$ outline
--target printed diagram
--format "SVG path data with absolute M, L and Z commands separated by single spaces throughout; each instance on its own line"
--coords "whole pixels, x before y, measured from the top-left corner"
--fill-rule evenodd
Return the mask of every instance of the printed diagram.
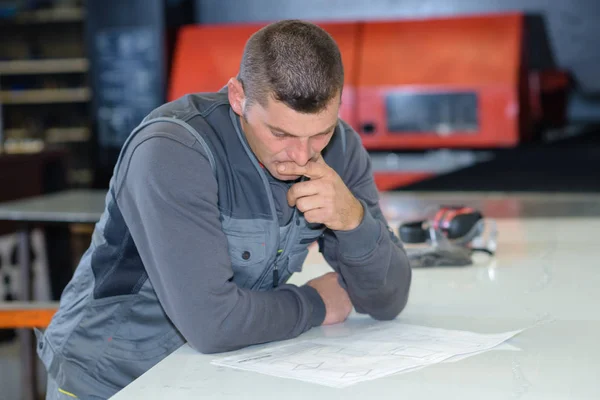
M 435 351 L 421 348 L 409 347 L 401 347 L 392 351 L 391 355 L 400 356 L 418 359 L 426 359 L 437 353 Z
M 365 377 L 369 375 L 372 371 L 373 370 L 364 370 L 366 371 L 356 372 L 348 372 L 343 374 L 342 378 L 350 378 Z
M 295 349 L 289 348 L 284 357 L 270 357 L 268 364 L 279 369 L 280 372 L 287 371 L 292 371 L 304 374 L 339 379 L 344 379 L 360 377 L 364 377 L 368 375 L 372 372 L 372 368 L 365 368 L 361 366 L 350 366 L 355 360 L 363 358 L 368 355 L 365 351 L 348 348 L 313 344 Z
M 311 370 L 320 368 L 324 363 L 322 362 L 318 363 L 306 364 L 300 364 L 295 366 L 294 370 L 305 370 L 309 369 Z
M 332 355 L 345 356 L 343 355 L 349 356 L 353 356 L 360 357 L 365 356 L 369 353 L 360 350 L 349 348 L 324 347 L 315 351 L 314 355 Z
M 379 325 L 379 329 L 369 329 L 358 331 L 343 337 L 330 337 L 299 341 L 294 341 L 281 345 L 271 344 L 260 350 L 246 350 L 237 355 L 214 360 L 212 364 L 271 375 L 277 377 L 295 379 L 333 387 L 345 387 L 362 381 L 375 379 L 401 372 L 413 371 L 436 363 L 455 361 L 490 350 L 521 331 L 515 331 L 492 335 L 461 331 L 455 331 L 396 323 Z

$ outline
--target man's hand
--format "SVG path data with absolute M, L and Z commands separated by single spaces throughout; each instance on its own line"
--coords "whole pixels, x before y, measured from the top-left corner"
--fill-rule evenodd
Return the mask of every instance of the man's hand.
M 304 166 L 299 166 L 292 162 L 281 163 L 278 167 L 278 172 L 283 175 L 297 176 L 303 175 L 311 179 L 310 180 L 294 184 L 288 192 L 287 199 L 290 206 L 295 206 L 303 213 L 306 220 L 311 223 L 321 223 L 326 225 L 329 229 L 342 231 L 355 229 L 362 221 L 364 214 L 363 206 L 353 195 L 336 172 L 326 164 L 320 155 L 318 160 L 309 162 Z
M 352 304 L 346 291 L 339 285 L 339 276 L 336 272 L 331 272 L 310 281 L 306 284 L 317 290 L 317 291 L 325 303 L 326 311 L 326 315 L 322 325 L 329 325 L 344 322 L 352 310 Z

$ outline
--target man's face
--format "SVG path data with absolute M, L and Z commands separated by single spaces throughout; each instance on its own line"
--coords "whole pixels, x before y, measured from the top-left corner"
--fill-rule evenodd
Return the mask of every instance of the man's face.
M 292 176 L 282 176 L 277 171 L 277 165 L 282 162 L 293 162 L 300 166 L 304 166 L 311 160 L 316 159 L 329 142 L 337 124 L 340 101 L 339 96 L 335 96 L 325 109 L 318 113 L 312 114 L 306 114 L 295 111 L 282 103 L 269 98 L 266 108 L 257 103 L 245 107 L 241 120 L 243 130 L 250 146 L 256 157 L 270 173 L 275 178 L 281 180 L 294 180 L 300 178 Z

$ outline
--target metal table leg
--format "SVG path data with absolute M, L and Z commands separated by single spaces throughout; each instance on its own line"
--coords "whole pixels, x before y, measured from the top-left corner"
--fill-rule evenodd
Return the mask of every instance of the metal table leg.
M 32 400 L 36 399 L 38 394 L 37 375 L 36 367 L 37 365 L 37 356 L 35 350 L 35 343 L 33 331 L 29 329 L 19 329 L 18 334 L 20 345 L 21 377 L 23 394 L 22 397 L 25 400 Z M 23 225 L 19 230 L 18 234 L 19 240 L 19 255 L 21 274 L 21 301 L 30 301 L 33 299 L 32 292 L 32 282 L 31 278 L 32 272 L 32 268 L 30 256 L 30 229 L 28 225 Z

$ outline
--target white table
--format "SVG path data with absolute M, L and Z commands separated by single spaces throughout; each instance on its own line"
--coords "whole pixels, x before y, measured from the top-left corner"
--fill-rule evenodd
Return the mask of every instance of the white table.
M 476 259 L 476 265 L 468 267 L 415 270 L 409 304 L 399 318 L 402 322 L 451 329 L 469 330 L 485 333 L 499 332 L 530 327 L 509 342 L 523 350 L 519 351 L 490 351 L 456 363 L 440 364 L 409 373 L 391 376 L 340 389 L 210 365 L 215 356 L 198 354 L 186 344 L 112 398 L 117 400 L 178 398 L 259 399 L 375 399 L 379 398 L 488 400 L 495 399 L 600 399 L 600 228 L 600 196 L 565 196 L 552 199 L 530 196 L 450 196 L 396 194 L 383 196 L 386 214 L 406 217 L 428 202 L 467 201 L 504 218 L 499 219 L 499 252 L 491 261 L 485 256 Z M 363 316 L 351 315 L 348 321 L 340 325 L 313 329 L 295 340 L 328 335 L 341 335 L 377 322 Z M 328 270 L 318 252 L 312 249 L 303 272 L 293 277 L 292 282 L 299 284 Z M 420 206 L 407 211 L 413 203 Z

